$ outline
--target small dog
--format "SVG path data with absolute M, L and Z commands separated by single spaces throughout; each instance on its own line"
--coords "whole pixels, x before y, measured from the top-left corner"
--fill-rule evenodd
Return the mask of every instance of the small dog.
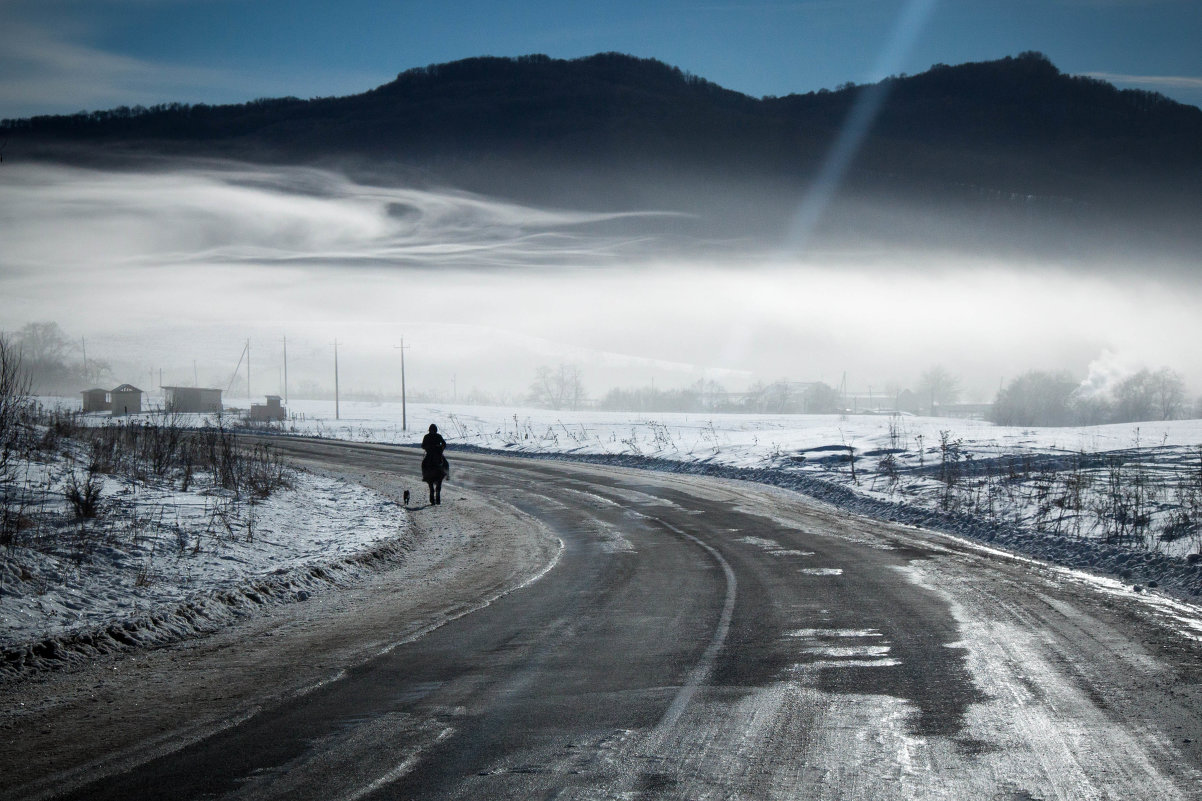
M 403 493 L 403 504 L 408 507 L 410 500 L 410 492 L 407 488 Z

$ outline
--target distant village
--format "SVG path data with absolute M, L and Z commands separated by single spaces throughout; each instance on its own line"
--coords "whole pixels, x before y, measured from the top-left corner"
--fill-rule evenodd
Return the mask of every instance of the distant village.
M 107 413 L 114 417 L 137 415 L 151 410 L 144 405 L 145 391 L 127 383 L 111 389 L 93 388 L 82 391 L 82 412 L 87 413 Z M 222 389 L 197 387 L 163 386 L 163 412 L 183 414 L 211 414 L 224 412 Z M 247 419 L 252 422 L 284 421 L 287 417 L 287 411 L 279 395 L 265 395 L 265 403 L 251 403 Z

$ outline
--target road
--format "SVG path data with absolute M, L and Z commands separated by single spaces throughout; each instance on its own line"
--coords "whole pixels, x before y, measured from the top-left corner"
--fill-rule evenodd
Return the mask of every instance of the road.
M 168 745 L 105 770 L 103 751 L 90 755 L 90 772 L 57 765 L 55 779 L 39 784 L 46 796 L 97 799 L 719 799 L 1179 799 L 1202 798 L 1202 630 L 1189 607 L 1151 603 L 1111 586 L 928 532 L 850 516 L 786 491 L 746 483 L 579 464 L 452 453 L 454 472 L 440 507 L 427 507 L 414 479 L 418 455 L 410 449 L 285 440 L 279 447 L 308 464 L 414 489 L 413 518 L 431 530 L 471 517 L 510 520 L 562 543 L 484 604 L 461 612 L 352 659 L 327 681 L 258 705 L 239 717 Z M 369 596 L 346 620 L 382 619 L 406 588 L 393 586 Z

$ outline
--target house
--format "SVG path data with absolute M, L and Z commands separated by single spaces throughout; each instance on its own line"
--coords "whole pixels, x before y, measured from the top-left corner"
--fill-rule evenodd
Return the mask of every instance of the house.
M 113 416 L 122 416 L 132 414 L 140 414 L 142 410 L 142 399 L 143 391 L 130 384 L 122 384 L 108 393 L 110 398 L 110 406 Z
M 286 411 L 281 402 L 281 397 L 277 395 L 266 395 L 266 404 L 251 404 L 250 413 L 249 419 L 253 422 L 270 421 L 282 421 L 286 419 Z
M 164 386 L 164 409 L 169 412 L 180 413 L 219 413 L 223 411 L 221 394 L 223 390 L 211 388 Z
M 85 413 L 92 412 L 111 411 L 111 403 L 108 390 L 97 388 L 94 388 L 82 391 L 82 411 Z

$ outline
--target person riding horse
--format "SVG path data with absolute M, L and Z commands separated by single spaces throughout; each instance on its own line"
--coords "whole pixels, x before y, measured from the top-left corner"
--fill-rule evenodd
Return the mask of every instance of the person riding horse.
M 439 433 L 436 425 L 431 424 L 428 432 L 423 438 L 421 446 L 427 453 L 422 462 L 422 472 L 423 480 L 428 484 L 430 493 L 430 505 L 441 505 L 441 486 L 443 481 L 449 474 L 449 465 L 443 453 L 448 444 Z

